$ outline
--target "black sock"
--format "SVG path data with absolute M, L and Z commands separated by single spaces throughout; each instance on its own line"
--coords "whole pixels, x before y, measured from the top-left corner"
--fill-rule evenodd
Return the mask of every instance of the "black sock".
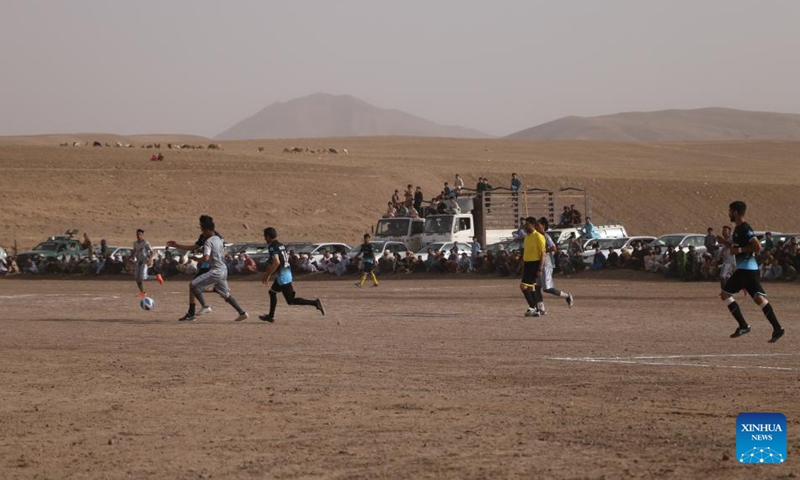
M 767 303 L 767 305 L 763 307 L 762 311 L 772 326 L 775 332 L 781 330 L 781 327 L 773 310 L 771 304 Z
M 534 298 L 537 304 L 538 303 L 543 303 L 542 288 L 538 285 L 536 285 L 534 291 Z
M 228 303 L 241 315 L 245 313 L 244 311 L 239 305 L 235 298 L 231 296 L 229 296 L 225 301 Z
M 297 297 L 295 297 L 293 301 L 293 304 L 298 305 L 303 305 L 316 306 L 316 300 L 309 300 Z
M 728 308 L 731 313 L 738 323 L 740 328 L 744 329 L 748 327 L 748 325 L 745 320 L 739 306 L 737 302 L 733 302 L 728 304 Z
M 137 287 L 139 288 L 140 292 L 144 291 L 143 289 L 143 285 L 141 281 L 136 281 Z
M 205 301 L 203 293 L 198 290 L 198 291 L 195 292 L 195 297 L 202 307 L 204 308 L 208 307 L 208 306 Z
M 269 292 L 270 302 L 269 313 L 269 317 L 273 317 L 274 315 L 277 303 L 277 293 L 270 290 Z
M 188 312 L 187 312 L 190 316 L 194 316 L 196 312 L 196 304 L 194 303 L 190 303 L 189 306 Z
M 534 292 L 530 289 L 526 288 L 527 289 L 523 290 L 523 294 L 530 308 L 537 308 Z

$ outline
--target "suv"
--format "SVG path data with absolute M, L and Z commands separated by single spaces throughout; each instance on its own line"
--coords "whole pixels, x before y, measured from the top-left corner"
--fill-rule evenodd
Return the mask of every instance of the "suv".
M 680 249 L 687 253 L 689 246 L 694 246 L 699 255 L 705 254 L 707 250 L 704 244 L 705 235 L 701 234 L 692 234 L 679 233 L 675 234 L 669 234 L 661 236 L 649 244 L 650 247 L 661 247 L 664 252 L 670 245 L 676 249 Z
M 57 235 L 49 237 L 46 241 L 42 242 L 31 250 L 23 252 L 17 255 L 16 260 L 21 269 L 29 258 L 36 260 L 47 258 L 60 258 L 65 255 L 67 259 L 88 255 L 88 251 L 82 249 L 81 242 L 73 237 L 77 230 L 69 230 L 63 235 Z

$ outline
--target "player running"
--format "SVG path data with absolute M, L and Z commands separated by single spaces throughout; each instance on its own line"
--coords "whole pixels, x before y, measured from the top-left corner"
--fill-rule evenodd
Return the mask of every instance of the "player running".
M 734 338 L 750 333 L 750 327 L 745 320 L 738 304 L 734 298 L 735 294 L 744 289 L 761 309 L 773 328 L 773 332 L 769 342 L 774 343 L 784 335 L 785 331 L 781 326 L 773 310 L 759 281 L 759 274 L 758 265 L 755 258 L 761 250 L 761 245 L 749 224 L 745 220 L 746 204 L 742 201 L 734 201 L 729 206 L 729 218 L 736 226 L 730 241 L 720 236 L 716 239 L 721 243 L 735 256 L 736 264 L 736 269 L 723 287 L 720 297 L 727 305 L 731 313 L 738 323 L 738 327 L 730 337 Z
M 362 257 L 363 273 L 359 282 L 356 282 L 355 285 L 360 288 L 364 285 L 368 275 L 370 275 L 373 282 L 373 287 L 378 287 L 378 282 L 374 272 L 375 262 L 376 264 L 376 256 L 373 247 L 370 242 L 372 236 L 368 233 L 365 233 L 363 242 L 360 247 L 359 253 L 357 255 Z
M 552 255 L 557 249 L 555 244 L 551 237 L 546 233 L 549 228 L 549 222 L 546 217 L 541 217 L 536 223 L 536 230 L 545 238 L 546 244 L 546 249 L 545 262 L 542 275 L 538 280 L 538 284 L 542 287 L 542 291 L 561 298 L 564 298 L 569 308 L 573 307 L 574 301 L 573 297 L 570 293 L 561 291 L 555 288 L 552 275 L 554 268 L 554 263 Z M 542 300 L 537 305 L 540 315 L 546 315 L 546 309 Z
M 203 254 L 202 261 L 208 264 L 209 270 L 193 279 L 190 285 L 190 300 L 188 312 L 178 321 L 194 322 L 197 316 L 203 315 L 212 311 L 204 299 L 203 290 L 210 287 L 238 312 L 238 317 L 234 321 L 242 321 L 248 318 L 248 314 L 241 308 L 235 298 L 230 294 L 227 281 L 227 268 L 224 262 L 224 246 L 221 238 L 215 234 L 215 224 L 208 216 L 200 224 L 201 231 L 206 240 L 203 246 Z M 195 299 L 201 306 L 200 310 L 196 311 Z M 171 241 L 167 245 L 176 246 L 175 242 Z
M 277 272 L 276 277 L 269 290 L 270 303 L 269 314 L 259 315 L 260 320 L 273 323 L 275 311 L 277 304 L 277 293 L 281 292 L 289 305 L 305 305 L 314 306 L 324 317 L 325 311 L 320 299 L 310 300 L 297 297 L 292 284 L 293 278 L 285 246 L 277 240 L 277 230 L 272 227 L 266 227 L 264 231 L 264 238 L 268 245 L 268 254 L 269 258 L 267 268 L 262 280 L 263 285 L 268 285 L 273 274 Z
M 151 278 L 147 274 L 148 269 L 152 264 L 156 252 L 152 248 L 149 242 L 144 238 L 144 229 L 137 229 L 136 234 L 136 240 L 133 244 L 133 250 L 130 255 L 133 260 L 135 265 L 134 269 L 135 279 L 139 292 L 137 297 L 142 298 L 147 296 L 147 292 L 143 289 L 143 281 L 147 280 Z M 158 273 L 155 278 L 162 286 L 164 282 L 162 275 Z

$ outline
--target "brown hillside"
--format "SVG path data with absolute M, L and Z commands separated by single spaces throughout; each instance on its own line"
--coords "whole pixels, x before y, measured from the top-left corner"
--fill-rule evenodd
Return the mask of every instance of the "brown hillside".
M 78 136 L 38 136 L 0 139 L 0 245 L 29 247 L 49 235 L 73 228 L 88 232 L 95 241 L 105 237 L 113 244 L 131 244 L 136 227 L 145 228 L 153 244 L 163 244 L 170 239 L 185 241 L 196 239 L 198 214 L 211 213 L 228 241 L 260 241 L 262 227 L 274 225 L 284 240 L 338 240 L 353 243 L 380 217 L 393 190 L 409 183 L 421 185 L 427 200 L 459 171 L 469 187 L 481 176 L 487 176 L 495 186 L 507 186 L 512 171 L 521 175 L 526 186 L 554 189 L 568 185 L 588 188 L 593 196 L 593 216 L 596 222 L 615 220 L 625 224 L 631 234 L 662 234 L 677 231 L 703 232 L 708 225 L 721 226 L 726 220 L 727 203 L 742 198 L 750 205 L 749 219 L 755 228 L 800 232 L 800 218 L 795 213 L 800 177 L 800 142 L 759 141 L 708 143 L 666 143 L 534 142 L 503 140 L 466 140 L 397 137 L 222 142 L 224 150 L 165 151 L 165 162 L 149 162 L 152 150 L 133 148 L 58 147 L 58 143 Z M 284 154 L 283 147 L 292 146 L 348 148 L 349 154 Z
M 785 140 L 800 140 L 800 115 L 766 112 L 757 112 L 720 108 L 707 108 L 691 110 L 670 110 L 650 112 L 630 112 L 594 117 L 566 117 L 511 134 L 505 138 L 525 140 L 589 140 L 635 142 L 708 141 L 734 141 L 760 139 Z

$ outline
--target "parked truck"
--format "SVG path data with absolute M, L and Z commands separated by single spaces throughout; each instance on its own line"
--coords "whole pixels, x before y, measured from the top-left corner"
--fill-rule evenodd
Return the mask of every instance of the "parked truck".
M 382 218 L 378 220 L 373 236 L 376 241 L 387 241 L 402 242 L 410 251 L 418 252 L 422 245 L 422 236 L 425 223 L 425 219 L 406 217 L 393 217 L 391 218 Z

